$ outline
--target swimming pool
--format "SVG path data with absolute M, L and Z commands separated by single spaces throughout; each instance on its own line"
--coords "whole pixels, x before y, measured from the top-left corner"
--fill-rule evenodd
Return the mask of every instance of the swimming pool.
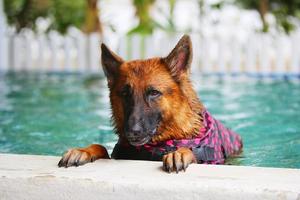
M 61 155 L 67 148 L 87 145 L 93 143 L 101 143 L 111 151 L 117 139 L 110 124 L 110 113 L 108 93 L 106 86 L 106 81 L 102 76 L 75 74 L 43 74 L 18 73 L 0 75 L 0 153 L 17 153 L 51 155 Z M 228 164 L 256 166 L 300 168 L 300 85 L 299 81 L 274 80 L 266 81 L 254 79 L 250 80 L 229 80 L 203 76 L 194 76 L 195 87 L 199 94 L 201 99 L 211 113 L 229 127 L 242 135 L 244 143 L 244 150 L 241 157 L 229 160 Z

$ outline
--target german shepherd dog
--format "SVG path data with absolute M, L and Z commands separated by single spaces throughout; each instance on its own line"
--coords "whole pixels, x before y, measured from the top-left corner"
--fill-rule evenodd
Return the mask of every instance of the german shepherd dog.
M 112 111 L 112 119 L 116 134 L 120 137 L 117 144 L 116 144 L 111 157 L 117 159 L 150 160 L 159 161 L 163 161 L 163 170 L 168 172 L 185 170 L 192 163 L 223 164 L 227 157 L 238 154 L 242 148 L 242 141 L 240 136 L 232 131 L 224 127 L 220 122 L 213 118 L 200 101 L 190 82 L 189 75 L 192 58 L 192 44 L 189 36 L 184 35 L 167 57 L 159 58 L 154 58 L 143 60 L 125 61 L 110 50 L 105 44 L 101 44 L 102 56 L 101 60 L 104 72 L 106 76 L 110 93 L 110 100 Z M 99 159 L 108 159 L 109 156 L 106 149 L 102 146 L 97 144 L 93 144 L 85 148 L 76 148 L 68 150 L 63 156 L 57 165 L 61 167 L 78 166 Z

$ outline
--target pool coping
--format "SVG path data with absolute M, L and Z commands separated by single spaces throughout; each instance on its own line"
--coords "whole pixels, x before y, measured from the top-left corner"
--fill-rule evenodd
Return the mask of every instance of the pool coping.
M 0 154 L 0 198 L 5 200 L 16 199 L 90 199 L 158 199 L 262 199 L 293 199 L 300 200 L 300 169 L 270 168 L 257 167 L 214 165 L 198 165 L 194 164 L 189 167 L 186 172 L 174 173 L 169 174 L 162 171 L 160 162 L 117 160 L 99 160 L 81 167 L 62 168 L 58 168 L 57 163 L 60 157 L 50 156 L 24 155 L 9 154 Z

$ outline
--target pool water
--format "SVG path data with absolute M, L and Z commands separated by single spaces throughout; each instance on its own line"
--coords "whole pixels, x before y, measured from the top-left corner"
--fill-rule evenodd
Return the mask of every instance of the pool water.
M 110 111 L 108 93 L 105 78 L 98 76 L 75 74 L 34 74 L 19 73 L 13 74 L 0 75 L 0 153 L 16 153 L 50 155 L 60 155 L 67 149 L 71 147 L 82 147 L 94 143 L 103 144 L 111 152 L 117 139 L 110 124 Z M 255 166 L 300 168 L 300 83 L 282 80 L 264 81 L 260 80 L 224 80 L 213 77 L 194 76 L 194 84 L 204 104 L 213 115 L 242 136 L 244 143 L 244 151 L 240 157 L 229 160 L 227 164 Z

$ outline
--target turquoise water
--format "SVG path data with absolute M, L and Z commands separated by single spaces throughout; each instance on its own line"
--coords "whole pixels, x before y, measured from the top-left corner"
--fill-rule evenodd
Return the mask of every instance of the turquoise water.
M 0 153 L 17 153 L 51 155 L 61 155 L 67 148 L 84 146 L 93 143 L 99 143 L 103 144 L 111 151 L 117 139 L 110 124 L 110 114 L 108 92 L 105 79 L 98 76 L 57 74 L 19 74 L 0 75 Z M 212 114 L 226 125 L 242 135 L 244 142 L 244 152 L 239 158 L 229 160 L 228 164 L 274 167 L 300 168 L 300 83 L 282 80 L 268 81 L 260 81 L 250 80 L 244 81 L 220 80 L 214 77 L 194 77 L 195 85 L 201 99 Z

